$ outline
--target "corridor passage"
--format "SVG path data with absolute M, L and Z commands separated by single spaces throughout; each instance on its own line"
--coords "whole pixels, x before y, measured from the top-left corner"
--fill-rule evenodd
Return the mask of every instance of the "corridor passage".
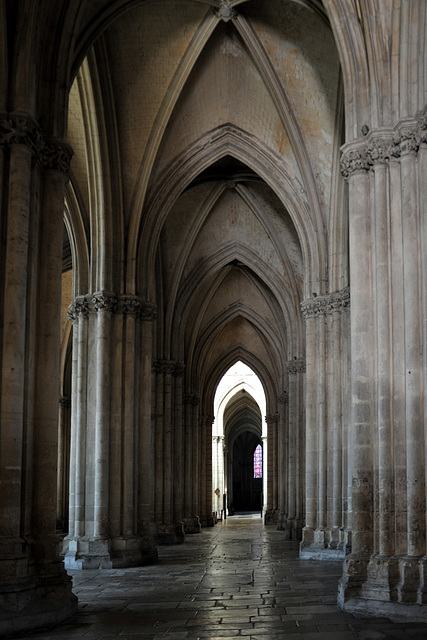
M 228 519 L 212 529 L 204 529 L 201 534 L 188 536 L 184 544 L 159 547 L 159 564 L 149 567 L 98 572 L 74 572 L 74 590 L 79 598 L 79 612 L 65 624 L 52 631 L 31 636 L 35 640 L 69 640 L 80 638 L 91 640 L 192 640 L 198 639 L 223 640 L 241 637 L 251 640 L 341 640 L 360 639 L 366 640 L 427 638 L 427 626 L 419 623 L 394 623 L 382 618 L 360 619 L 342 612 L 336 604 L 337 585 L 342 563 L 302 561 L 298 560 L 298 543 L 284 540 L 284 534 L 271 526 L 265 527 L 258 515 L 243 514 Z

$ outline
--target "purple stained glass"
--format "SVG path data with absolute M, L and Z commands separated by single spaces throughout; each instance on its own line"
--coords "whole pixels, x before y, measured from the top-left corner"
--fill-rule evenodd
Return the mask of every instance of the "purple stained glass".
M 262 478 L 262 449 L 261 445 L 258 445 L 255 450 L 254 453 L 254 478 Z

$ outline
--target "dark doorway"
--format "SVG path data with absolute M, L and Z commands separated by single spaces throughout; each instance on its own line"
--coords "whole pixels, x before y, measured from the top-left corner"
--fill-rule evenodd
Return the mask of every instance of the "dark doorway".
M 233 446 L 233 489 L 234 507 L 235 511 L 257 511 L 261 509 L 262 484 L 262 478 L 254 478 L 254 453 L 257 446 L 261 444 L 260 439 L 252 432 L 247 431 L 240 434 L 236 439 Z

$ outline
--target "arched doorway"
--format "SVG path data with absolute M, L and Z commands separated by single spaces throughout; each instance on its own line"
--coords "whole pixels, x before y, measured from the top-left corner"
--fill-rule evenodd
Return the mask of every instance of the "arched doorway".
M 263 495 L 267 493 L 267 473 L 262 473 L 267 445 L 267 427 L 261 416 L 265 414 L 266 399 L 261 381 L 251 368 L 238 360 L 225 374 L 218 385 L 215 396 L 214 409 L 216 418 L 212 433 L 213 485 L 214 490 L 213 511 L 220 515 L 222 510 L 227 515 L 233 515 L 235 511 L 262 511 Z M 259 445 L 261 453 L 260 473 L 255 478 L 254 467 L 254 454 Z

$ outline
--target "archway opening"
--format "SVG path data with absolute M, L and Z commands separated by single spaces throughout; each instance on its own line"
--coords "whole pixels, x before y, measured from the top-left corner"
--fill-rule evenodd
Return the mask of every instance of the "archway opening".
M 212 429 L 212 483 L 214 488 L 213 511 L 220 518 L 240 512 L 257 512 L 262 516 L 263 510 L 263 496 L 267 495 L 267 424 L 262 419 L 266 409 L 266 399 L 262 383 L 252 369 L 241 361 L 237 361 L 224 375 L 217 386 L 214 401 L 215 422 Z

